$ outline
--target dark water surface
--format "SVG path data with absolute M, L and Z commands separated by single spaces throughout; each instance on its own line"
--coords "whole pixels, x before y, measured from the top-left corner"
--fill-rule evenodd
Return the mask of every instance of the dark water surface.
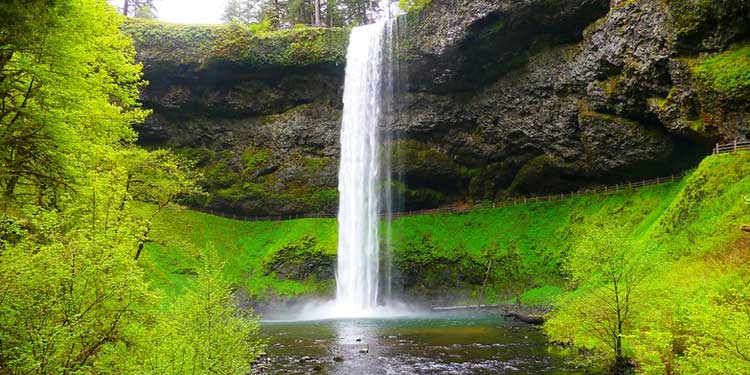
M 268 352 L 270 374 L 525 374 L 580 374 L 586 372 L 569 363 L 558 349 L 549 345 L 541 331 L 528 325 L 507 320 L 501 316 L 486 314 L 449 313 L 407 318 L 333 320 L 298 322 L 263 322 L 260 331 L 270 339 Z

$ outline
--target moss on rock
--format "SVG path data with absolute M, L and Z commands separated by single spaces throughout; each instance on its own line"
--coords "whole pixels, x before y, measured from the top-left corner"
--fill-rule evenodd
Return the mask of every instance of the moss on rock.
M 744 44 L 735 46 L 719 54 L 712 56 L 698 59 L 690 66 L 693 72 L 703 85 L 717 92 L 725 99 L 736 101 L 745 101 L 750 100 L 750 44 Z
M 734 38 L 747 35 L 750 10 L 750 2 L 743 0 L 666 0 L 672 17 L 672 22 L 678 42 L 682 49 L 689 51 L 698 51 L 723 47 L 722 44 Z M 709 38 L 717 39 L 713 41 L 704 40 Z
M 123 26 L 123 31 L 134 39 L 139 58 L 147 61 L 158 62 L 158 65 L 186 65 L 200 68 L 218 62 L 231 62 L 245 65 L 266 66 L 305 66 L 325 63 L 344 64 L 349 30 L 341 28 L 322 28 L 306 27 L 284 30 L 264 31 L 238 25 L 181 25 L 141 19 L 129 19 Z M 153 67 L 157 64 L 147 64 Z
M 319 281 L 333 279 L 336 253 L 334 249 L 328 249 L 319 244 L 318 240 L 315 236 L 306 235 L 301 238 L 286 244 L 277 249 L 272 250 L 265 256 L 262 264 L 262 268 L 265 275 L 274 275 L 280 279 L 287 279 L 300 281 L 312 278 Z

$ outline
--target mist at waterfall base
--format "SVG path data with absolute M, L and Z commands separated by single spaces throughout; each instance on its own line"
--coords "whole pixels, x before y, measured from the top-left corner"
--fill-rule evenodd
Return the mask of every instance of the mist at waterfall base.
M 382 155 L 390 155 L 388 133 L 385 124 L 392 108 L 394 85 L 394 61 L 393 56 L 395 45 L 394 28 L 397 24 L 397 19 L 387 19 L 368 25 L 356 27 L 351 31 L 348 49 L 343 100 L 344 104 L 341 129 L 341 148 L 339 173 L 338 252 L 336 275 L 336 295 L 334 300 L 307 302 L 289 318 L 293 320 L 310 320 L 348 318 L 376 318 L 415 315 L 418 311 L 391 297 L 390 256 L 381 261 L 381 235 L 389 236 L 389 229 L 384 233 L 379 232 L 381 220 L 389 227 L 394 198 L 388 188 L 392 174 L 390 158 Z M 385 253 L 390 253 L 386 245 Z

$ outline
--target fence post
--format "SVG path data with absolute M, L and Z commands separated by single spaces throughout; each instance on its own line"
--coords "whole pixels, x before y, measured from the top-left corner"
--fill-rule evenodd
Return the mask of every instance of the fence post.
M 718 152 L 719 148 L 719 143 L 717 143 L 716 142 L 715 147 L 713 151 L 714 154 L 718 154 L 719 150 Z
M 644 179 L 642 182 L 642 187 L 645 187 L 646 186 L 646 182 Z
M 733 152 L 736 153 L 737 151 L 737 141 L 735 137 L 733 144 Z

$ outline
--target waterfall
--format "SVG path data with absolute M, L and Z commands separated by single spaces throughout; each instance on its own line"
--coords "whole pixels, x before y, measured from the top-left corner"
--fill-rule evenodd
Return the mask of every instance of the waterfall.
M 381 212 L 388 218 L 390 193 L 384 193 L 384 183 L 390 179 L 390 162 L 381 163 L 383 152 L 390 150 L 382 146 L 385 137 L 381 135 L 391 101 L 393 88 L 391 61 L 392 21 L 388 20 L 354 28 L 350 35 L 345 76 L 344 103 L 341 133 L 341 150 L 339 176 L 338 257 L 336 280 L 336 313 L 349 316 L 369 313 L 377 307 L 380 295 L 380 256 L 379 221 Z M 386 270 L 386 292 L 390 289 L 390 266 Z M 384 196 L 389 199 L 383 203 Z
M 405 27 L 406 17 L 397 17 L 354 28 L 350 33 L 343 100 L 344 104 L 340 140 L 338 236 L 338 257 L 336 273 L 336 299 L 328 301 L 308 301 L 299 312 L 292 315 L 295 320 L 402 316 L 415 313 L 413 308 L 391 297 L 391 213 L 402 206 L 401 196 L 393 186 L 402 178 L 398 161 L 394 162 L 390 156 L 399 150 L 394 144 L 391 125 L 397 121 L 394 95 L 404 90 L 405 84 L 397 56 L 399 34 Z M 386 241 L 381 246 L 381 236 Z M 384 231 L 380 233 L 381 224 Z

